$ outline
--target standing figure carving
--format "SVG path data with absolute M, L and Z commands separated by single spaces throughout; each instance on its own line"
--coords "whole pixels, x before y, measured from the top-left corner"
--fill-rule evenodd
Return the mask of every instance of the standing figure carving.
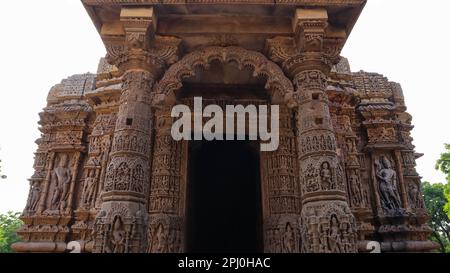
M 354 206 L 361 206 L 365 205 L 365 201 L 363 197 L 363 190 L 361 187 L 360 179 L 355 171 L 354 171 L 350 174 L 349 179 L 351 198 L 351 200 Z
M 341 253 L 343 252 L 342 245 L 340 227 L 338 219 L 336 215 L 332 215 L 331 218 L 330 223 L 330 227 L 328 237 L 328 243 L 329 251 L 331 251 L 331 253 Z
M 69 194 L 71 181 L 72 179 L 70 170 L 68 167 L 68 156 L 63 154 L 60 158 L 58 167 L 53 170 L 52 177 L 52 182 L 55 185 L 51 201 L 51 206 L 52 210 L 64 210 L 66 207 Z
M 324 162 L 321 166 L 321 170 L 320 172 L 322 188 L 324 190 L 330 190 L 332 187 L 332 174 L 331 170 L 330 165 L 328 162 Z
M 163 225 L 159 225 L 156 231 L 156 232 L 153 243 L 154 243 L 154 253 L 167 253 L 167 235 Z
M 30 191 L 30 197 L 28 201 L 27 208 L 26 210 L 31 211 L 35 211 L 39 202 L 41 194 L 41 190 L 42 192 L 40 185 L 38 181 L 34 181 L 32 184 L 32 187 Z
M 120 217 L 118 216 L 117 215 L 113 223 L 113 228 L 111 232 L 111 252 L 114 253 L 124 253 L 125 251 L 125 246 L 126 232 L 125 232 L 123 223 Z
M 287 223 L 286 226 L 283 238 L 283 252 L 286 253 L 294 253 L 295 251 L 295 234 L 293 229 L 290 223 Z
M 397 176 L 396 172 L 392 167 L 391 162 L 385 156 L 381 156 L 378 162 L 375 162 L 376 166 L 376 177 L 378 181 L 382 204 L 383 208 L 387 210 L 395 210 L 400 209 L 401 205 L 399 193 L 397 187 Z
M 423 205 L 421 197 L 421 192 L 419 187 L 417 183 L 413 182 L 409 184 L 408 193 L 409 197 L 409 201 L 412 208 L 423 208 Z
M 86 180 L 85 178 L 84 192 L 82 201 L 82 205 L 85 207 L 90 207 L 94 201 L 94 197 L 97 179 L 96 178 L 96 171 L 91 169 L 89 171 L 88 169 Z

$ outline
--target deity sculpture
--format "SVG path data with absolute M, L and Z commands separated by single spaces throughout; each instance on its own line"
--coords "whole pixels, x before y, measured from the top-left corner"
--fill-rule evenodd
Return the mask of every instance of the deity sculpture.
M 340 225 L 342 226 L 341 231 L 342 229 L 342 239 L 343 247 L 342 251 L 346 253 L 352 253 L 353 251 L 354 239 L 355 238 L 349 235 L 353 233 L 353 231 L 354 231 L 351 224 L 349 222 L 345 221 Z
M 351 153 L 355 153 L 356 151 L 355 144 L 353 140 L 352 139 L 348 139 L 346 142 L 348 152 Z
M 123 226 L 123 223 L 120 216 L 116 216 L 113 223 L 113 228 L 111 232 L 111 237 L 110 241 L 112 246 L 111 251 L 113 253 L 124 253 L 125 251 L 125 245 L 126 233 Z
M 167 243 L 166 245 L 167 239 L 167 235 L 165 231 L 163 226 L 160 224 L 156 232 L 154 240 L 154 252 L 157 253 L 166 253 L 167 251 Z
M 85 180 L 84 191 L 82 202 L 83 206 L 87 207 L 91 206 L 94 199 L 96 182 L 97 182 L 96 174 L 95 170 L 88 170 L 87 176 Z
M 363 199 L 362 191 L 361 187 L 360 180 L 356 172 L 352 172 L 349 177 L 350 190 L 352 203 L 355 205 L 363 205 L 364 200 Z
M 42 191 L 40 185 L 38 181 L 34 181 L 32 184 L 32 187 L 30 191 L 30 197 L 28 201 L 27 208 L 27 210 L 32 211 L 36 210 L 37 205 L 40 199 L 40 196 Z
M 398 210 L 401 206 L 400 197 L 397 188 L 397 176 L 396 171 L 392 168 L 391 163 L 386 157 L 382 156 L 378 162 L 375 162 L 377 168 L 376 171 L 376 176 L 379 183 L 379 188 L 381 196 L 382 205 L 384 209 L 389 210 Z
M 408 193 L 411 207 L 414 208 L 423 208 L 423 206 L 421 200 L 421 195 L 419 186 L 415 183 L 414 182 L 409 184 Z
M 329 250 L 333 253 L 341 253 L 342 251 L 342 243 L 340 233 L 340 227 L 339 222 L 337 217 L 334 213 L 331 217 L 330 223 L 330 227 L 328 233 L 328 246 Z
M 295 235 L 292 227 L 290 223 L 287 223 L 286 226 L 283 238 L 283 252 L 286 253 L 294 253 L 295 249 Z
M 328 162 L 324 162 L 323 164 L 322 162 L 320 174 L 322 187 L 323 190 L 330 190 L 332 186 L 332 173 L 330 168 L 330 164 Z
M 100 159 L 104 161 L 105 159 L 106 161 L 109 154 L 109 150 L 111 145 L 111 140 L 109 135 L 107 135 L 102 138 L 101 146 L 101 150 Z
M 343 116 L 342 127 L 343 128 L 345 132 L 349 133 L 353 133 L 353 131 L 351 121 L 349 117 L 347 116 Z
M 68 156 L 64 154 L 60 158 L 58 167 L 53 170 L 52 177 L 52 182 L 55 185 L 51 201 L 51 209 L 56 210 L 61 209 L 61 210 L 65 209 L 66 203 L 69 193 L 70 186 L 72 179 L 70 170 L 68 167 Z

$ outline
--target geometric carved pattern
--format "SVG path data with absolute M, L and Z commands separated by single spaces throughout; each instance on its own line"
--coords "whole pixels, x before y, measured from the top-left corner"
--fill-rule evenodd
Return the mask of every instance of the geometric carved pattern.
M 299 187 L 297 175 L 298 170 L 297 166 L 296 145 L 294 131 L 290 125 L 292 124 L 289 110 L 283 107 L 281 111 L 280 145 L 277 151 L 268 153 L 265 154 L 265 163 L 266 177 L 268 185 L 268 195 L 270 207 L 270 212 L 272 215 L 279 214 L 293 214 L 300 213 Z
M 149 203 L 149 212 L 152 214 L 178 214 L 179 210 L 181 193 L 181 166 L 182 142 L 176 141 L 171 137 L 171 119 L 169 109 L 164 109 L 156 112 L 156 135 L 154 145 L 154 153 L 152 166 L 151 189 Z

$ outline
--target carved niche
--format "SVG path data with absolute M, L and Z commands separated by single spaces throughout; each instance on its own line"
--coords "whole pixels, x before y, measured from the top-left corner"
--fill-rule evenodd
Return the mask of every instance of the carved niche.
M 386 211 L 390 212 L 394 212 L 398 211 L 402 208 L 402 204 L 400 196 L 399 186 L 399 182 L 397 172 L 395 168 L 395 163 L 390 155 L 382 155 L 374 162 L 375 166 L 375 174 L 376 180 L 378 184 L 379 194 L 382 208 Z

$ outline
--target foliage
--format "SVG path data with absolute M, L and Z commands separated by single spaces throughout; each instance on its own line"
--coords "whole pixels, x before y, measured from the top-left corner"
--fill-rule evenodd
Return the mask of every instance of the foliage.
M 445 174 L 447 175 L 447 181 L 450 182 L 450 144 L 445 144 L 445 146 L 446 152 L 442 154 L 441 155 L 439 160 L 437 161 L 436 166 L 436 170 L 440 170 L 441 171 Z
M 444 194 L 446 197 L 448 201 L 444 208 L 450 218 L 450 144 L 445 144 L 445 146 L 446 152 L 442 153 L 439 159 L 436 164 L 436 170 L 439 170 L 446 174 L 447 184 L 444 189 Z
M 8 214 L 0 214 L 0 253 L 7 253 L 12 252 L 11 247 L 12 244 L 19 241 L 20 239 L 16 232 L 21 225 L 24 223 L 19 219 L 20 213 L 9 212 Z
M 433 230 L 433 233 L 431 239 L 439 243 L 441 252 L 450 252 L 450 220 L 447 214 L 444 210 L 444 207 L 448 201 L 444 193 L 446 185 L 442 184 L 432 184 L 428 182 L 424 182 L 422 185 L 424 198 L 426 206 L 429 212 L 431 217 L 430 222 L 430 226 Z

